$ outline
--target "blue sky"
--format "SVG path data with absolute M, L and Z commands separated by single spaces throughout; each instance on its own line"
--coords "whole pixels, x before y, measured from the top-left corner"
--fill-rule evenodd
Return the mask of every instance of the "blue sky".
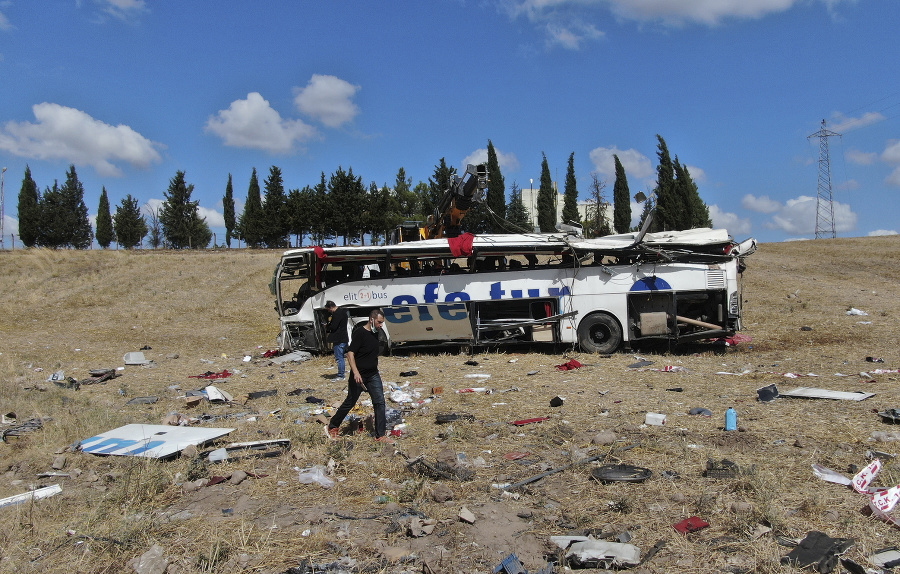
M 624 164 L 632 193 L 653 189 L 658 133 L 664 137 L 672 154 L 689 167 L 717 227 L 725 227 L 739 240 L 751 235 L 764 242 L 815 237 L 819 142 L 807 137 L 825 125 L 842 136 L 829 138 L 835 226 L 840 237 L 895 234 L 900 230 L 892 204 L 900 188 L 900 52 L 896 28 L 900 18 L 900 3 L 892 0 L 497 0 L 295 2 L 291 1 L 0 0 L 0 165 L 5 166 L 4 238 L 17 231 L 17 198 L 26 164 L 43 191 L 75 164 L 92 216 L 104 185 L 114 207 L 129 192 L 143 203 L 158 204 L 176 171 L 182 169 L 221 245 L 223 238 L 222 199 L 230 172 L 240 211 L 254 166 L 263 181 L 272 165 L 280 166 L 287 189 L 312 185 L 342 166 L 370 182 L 392 185 L 401 166 L 415 182 L 428 180 L 442 157 L 457 169 L 485 158 L 489 138 L 497 150 L 508 190 L 539 179 L 542 153 L 546 153 L 554 179 L 563 183 L 569 154 L 573 152 L 581 199 L 586 199 L 592 173 L 597 173 L 612 198 L 614 152 Z

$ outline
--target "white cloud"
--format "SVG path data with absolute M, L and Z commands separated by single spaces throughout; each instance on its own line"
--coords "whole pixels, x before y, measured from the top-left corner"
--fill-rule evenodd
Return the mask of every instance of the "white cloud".
M 898 232 L 895 230 L 890 230 L 878 229 L 880 230 L 875 230 L 868 233 L 867 236 L 871 237 L 880 236 L 889 236 L 898 235 Z
M 549 35 L 549 42 L 576 49 L 584 39 L 590 37 L 585 31 L 594 30 L 597 36 L 601 35 L 590 22 L 608 20 L 606 13 L 610 12 L 619 19 L 641 22 L 657 22 L 667 26 L 681 26 L 694 23 L 709 26 L 715 26 L 727 20 L 744 19 L 759 19 L 771 14 L 784 12 L 809 0 L 500 0 L 511 18 L 524 17 L 534 24 L 542 26 Z M 852 3 L 858 0 L 821 0 L 831 13 L 842 2 Z M 579 26 L 572 26 L 570 22 L 577 22 Z
M 900 163 L 900 140 L 889 140 L 885 149 L 880 156 L 882 160 L 889 163 Z
M 803 235 L 815 233 L 817 216 L 817 198 L 808 196 L 798 196 L 797 198 L 788 200 L 780 210 L 773 216 L 772 221 L 764 225 L 770 229 L 778 229 L 794 235 Z M 849 205 L 833 201 L 833 221 L 836 232 L 846 232 L 854 230 L 857 224 L 857 215 L 851 209 Z
M 198 206 L 198 214 L 202 217 L 206 219 L 206 223 L 211 227 L 225 227 L 224 214 L 219 212 L 214 209 Z
M 227 110 L 221 110 L 209 118 L 206 129 L 220 137 L 226 145 L 234 147 L 259 149 L 274 153 L 286 153 L 292 151 L 296 142 L 303 143 L 318 136 L 316 129 L 300 120 L 291 120 L 283 119 L 258 92 L 251 92 L 246 99 L 233 101 Z
M 858 165 L 871 165 L 878 159 L 878 154 L 873 152 L 865 152 L 854 149 L 849 149 L 845 154 L 845 158 L 852 163 Z
M 148 11 L 145 0 L 94 0 L 103 6 L 103 12 L 122 20 L 126 20 L 130 18 L 141 14 Z
M 885 180 L 886 183 L 896 186 L 900 186 L 900 167 L 896 167 L 889 175 Z
M 546 26 L 548 38 L 548 43 L 552 45 L 558 45 L 571 50 L 576 50 L 580 49 L 583 43 L 588 40 L 595 40 L 605 35 L 593 25 L 580 22 L 570 22 L 565 25 L 557 23 L 551 23 Z
M 520 168 L 520 163 L 515 154 L 511 153 L 505 153 L 495 148 L 498 163 L 501 170 L 515 171 Z M 476 150 L 467 156 L 462 161 L 460 171 L 464 170 L 468 164 L 472 164 L 476 165 L 482 163 L 487 163 L 488 157 L 487 148 L 482 148 Z
M 0 11 L 0 31 L 8 31 L 14 29 L 7 16 Z
M 12 248 L 12 240 L 11 235 L 19 236 L 18 224 L 18 220 L 8 215 L 3 215 L 3 240 L 7 249 Z
M 685 166 L 689 173 L 692 180 L 696 183 L 700 183 L 706 181 L 706 174 L 704 170 L 696 166 Z
M 162 160 L 156 148 L 164 146 L 149 140 L 128 126 L 122 125 L 113 126 L 95 119 L 83 111 L 47 102 L 32 106 L 36 123 L 8 121 L 0 132 L 0 149 L 21 157 L 46 160 L 64 160 L 70 163 L 91 165 L 102 176 L 119 176 L 123 172 L 112 162 L 123 161 L 135 166 L 143 168 Z
M 885 120 L 886 118 L 883 114 L 876 112 L 868 112 L 857 118 L 843 116 L 845 115 L 836 112 L 833 116 L 835 122 L 827 128 L 836 132 L 841 133 L 868 126 Z
M 314 74 L 305 88 L 297 88 L 294 101 L 299 111 L 316 119 L 328 127 L 335 128 L 349 122 L 359 114 L 359 107 L 351 100 L 361 87 L 331 75 L 322 75 Z
M 760 213 L 774 213 L 782 209 L 782 204 L 779 202 L 771 199 L 767 196 L 756 197 L 750 193 L 742 198 L 741 204 L 744 209 Z
M 714 204 L 709 206 L 709 214 L 715 228 L 722 228 L 727 229 L 732 236 L 745 235 L 750 233 L 752 229 L 752 222 L 747 218 L 740 218 L 737 214 L 724 211 Z
M 589 157 L 597 172 L 611 178 L 615 177 L 614 155 L 618 156 L 629 180 L 655 178 L 655 171 L 651 160 L 635 149 L 621 150 L 614 146 L 612 147 L 599 147 L 590 151 Z

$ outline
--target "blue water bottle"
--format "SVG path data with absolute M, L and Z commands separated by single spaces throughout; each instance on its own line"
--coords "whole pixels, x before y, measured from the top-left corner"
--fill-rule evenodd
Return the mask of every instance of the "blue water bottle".
M 725 416 L 725 431 L 733 431 L 737 430 L 737 416 L 736 412 L 733 407 L 727 409 Z

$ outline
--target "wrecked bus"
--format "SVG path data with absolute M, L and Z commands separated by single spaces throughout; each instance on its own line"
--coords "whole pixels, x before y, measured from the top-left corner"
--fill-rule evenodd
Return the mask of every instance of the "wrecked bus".
M 562 233 L 544 234 L 463 235 L 453 238 L 430 239 L 383 246 L 313 247 L 285 251 L 275 271 L 272 286 L 281 327 L 279 344 L 282 351 L 301 350 L 328 353 L 324 326 L 328 317 L 323 305 L 330 300 L 348 309 L 350 326 L 366 320 L 371 309 L 382 308 L 387 322 L 380 335 L 385 348 L 395 350 L 451 344 L 471 349 L 511 343 L 551 343 L 576 345 L 588 353 L 610 353 L 633 342 L 652 340 L 679 342 L 730 336 L 741 328 L 740 277 L 744 267 L 743 259 L 757 249 L 753 238 L 737 244 L 724 229 L 697 229 L 685 231 L 650 233 L 642 232 L 587 239 Z

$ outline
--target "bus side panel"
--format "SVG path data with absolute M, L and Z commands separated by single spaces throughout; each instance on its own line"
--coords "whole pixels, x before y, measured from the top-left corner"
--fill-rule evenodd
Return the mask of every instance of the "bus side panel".
M 466 303 L 446 303 L 444 304 L 422 304 L 402 306 L 387 306 L 382 308 L 391 333 L 391 340 L 397 342 L 436 341 L 470 341 L 474 339 L 472 325 Z

